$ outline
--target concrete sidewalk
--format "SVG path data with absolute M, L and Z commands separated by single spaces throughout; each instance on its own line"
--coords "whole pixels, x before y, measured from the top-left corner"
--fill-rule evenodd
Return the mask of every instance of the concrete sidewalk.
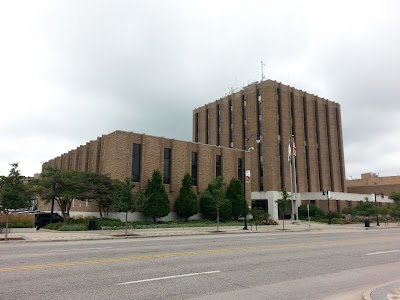
M 125 230 L 107 230 L 85 231 L 70 231 L 70 232 L 41 229 L 37 232 L 35 228 L 11 229 L 8 235 L 9 241 L 4 241 L 5 233 L 0 233 L 0 245 L 7 243 L 36 242 L 70 241 L 83 240 L 96 240 L 117 239 L 147 237 L 156 237 L 198 235 L 231 234 L 243 234 L 273 232 L 277 233 L 290 232 L 312 231 L 317 232 L 337 232 L 375 230 L 388 230 L 400 227 L 397 223 L 382 224 L 379 227 L 374 224 L 367 228 L 362 224 L 348 224 L 344 225 L 316 223 L 301 222 L 297 223 L 289 221 L 285 223 L 285 230 L 283 230 L 282 225 L 268 225 L 256 226 L 248 226 L 248 230 L 243 230 L 243 226 L 220 226 L 218 232 L 216 227 L 197 227 L 165 228 L 143 229 L 128 229 L 128 236 L 125 236 Z M 367 300 L 396 299 L 400 299 L 400 281 L 396 281 L 379 285 L 368 290 L 363 293 L 362 299 Z
M 133 237 L 150 237 L 169 236 L 192 235 L 203 235 L 231 233 L 240 234 L 270 232 L 284 232 L 307 231 L 312 231 L 365 230 L 380 230 L 392 228 L 400 228 L 397 223 L 392 223 L 385 225 L 378 226 L 371 224 L 371 227 L 365 229 L 364 224 L 348 224 L 344 225 L 332 224 L 330 225 L 322 223 L 312 222 L 297 222 L 285 221 L 285 231 L 282 225 L 274 225 L 248 226 L 248 230 L 243 230 L 243 226 L 220 226 L 218 232 L 216 227 L 190 227 L 168 228 L 136 229 L 128 229 L 128 238 Z M 91 240 L 125 238 L 125 230 L 106 230 L 84 231 L 58 231 L 42 229 L 38 230 L 31 228 L 12 228 L 7 237 L 12 241 L 26 242 L 45 241 Z M 0 233 L 0 242 L 4 241 L 5 233 Z

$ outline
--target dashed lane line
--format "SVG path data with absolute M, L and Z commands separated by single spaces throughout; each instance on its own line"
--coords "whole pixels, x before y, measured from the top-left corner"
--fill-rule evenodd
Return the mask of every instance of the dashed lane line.
M 210 254 L 214 254 L 243 251 L 251 251 L 267 249 L 293 248 L 296 247 L 304 247 L 339 244 L 363 242 L 374 240 L 378 240 L 393 239 L 393 237 L 374 237 L 372 238 L 365 238 L 353 240 L 326 241 L 305 243 L 273 245 L 269 245 L 246 247 L 235 248 L 217 249 L 213 249 L 187 252 L 167 253 L 147 255 L 126 257 L 115 258 L 84 261 L 79 261 L 63 263 L 45 264 L 41 265 L 21 266 L 4 268 L 0 268 L 0 273 L 5 272 L 28 270 L 46 269 L 50 268 L 65 267 L 111 263 L 140 260 L 165 258 L 189 256 Z

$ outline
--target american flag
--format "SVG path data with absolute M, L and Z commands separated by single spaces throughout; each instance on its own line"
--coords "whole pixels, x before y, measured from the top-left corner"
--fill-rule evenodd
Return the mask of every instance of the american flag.
M 296 156 L 297 156 L 297 151 L 296 146 L 294 140 L 293 143 L 293 155 Z

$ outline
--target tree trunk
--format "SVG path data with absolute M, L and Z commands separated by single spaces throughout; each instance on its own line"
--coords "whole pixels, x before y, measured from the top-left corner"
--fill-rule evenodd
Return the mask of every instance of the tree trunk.
M 98 205 L 100 218 L 102 218 L 102 211 L 100 202 L 98 202 Z
M 217 206 L 217 233 L 219 230 L 219 206 Z
M 6 222 L 5 226 L 6 224 L 5 228 L 6 232 L 5 230 L 5 239 L 7 242 L 8 238 L 8 222 L 9 218 L 8 220 L 9 216 L 8 209 L 6 209 Z
M 128 212 L 125 212 L 125 236 L 127 236 L 127 232 L 128 222 L 127 220 Z

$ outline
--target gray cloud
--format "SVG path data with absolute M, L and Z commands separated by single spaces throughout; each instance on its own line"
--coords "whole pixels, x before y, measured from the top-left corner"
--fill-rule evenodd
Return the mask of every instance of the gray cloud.
M 386 175 L 396 175 L 400 166 L 397 116 L 400 112 L 400 106 L 397 95 L 400 45 L 400 21 L 397 16 L 400 6 L 396 1 L 356 1 L 352 2 L 338 1 L 192 1 L 120 1 L 113 3 L 106 1 L 26 1 L 23 6 L 10 2 L 0 4 L 0 34 L 3 38 L 3 46 L 0 50 L 0 82 L 3 87 L 0 92 L 2 106 L 0 124 L 3 129 L 0 134 L 0 175 L 8 172 L 10 162 L 19 161 L 23 174 L 30 175 L 40 171 L 40 163 L 78 146 L 98 136 L 119 129 L 186 140 L 191 140 L 192 109 L 220 98 L 230 87 L 239 87 L 261 77 L 260 60 L 266 64 L 264 72 L 267 77 L 337 102 L 341 103 L 347 174 L 353 178 L 370 171 Z

